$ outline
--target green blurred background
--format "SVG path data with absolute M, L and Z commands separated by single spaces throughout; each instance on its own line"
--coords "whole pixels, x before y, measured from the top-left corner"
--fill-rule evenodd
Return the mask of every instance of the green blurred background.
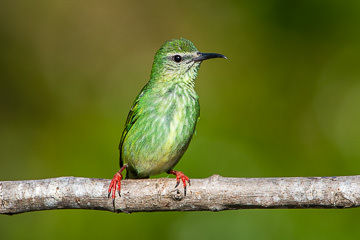
M 230 177 L 327 176 L 359 174 L 360 164 L 360 1 L 311 0 L 213 1 L 94 1 L 2 0 L 0 7 L 0 180 L 37 179 L 64 176 L 78 176 L 110 179 L 118 168 L 118 154 L 117 147 L 125 120 L 133 100 L 149 77 L 154 54 L 166 39 L 184 37 L 194 42 L 200 51 L 223 53 L 230 59 L 208 61 L 202 65 L 196 86 L 201 102 L 201 117 L 196 134 L 187 152 L 176 168 L 183 171 L 192 178 L 202 178 L 217 174 Z M 61 210 L 28 213 L 14 216 L 0 216 L 0 239 L 165 239 L 218 238 L 267 239 L 348 239 L 358 235 L 360 209 L 343 210 L 248 210 L 213 213 L 209 212 L 114 214 L 109 212 L 76 210 Z

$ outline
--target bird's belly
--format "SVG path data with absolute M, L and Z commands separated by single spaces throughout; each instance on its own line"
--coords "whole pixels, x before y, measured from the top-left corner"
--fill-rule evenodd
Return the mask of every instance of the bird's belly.
M 197 114 L 196 112 L 189 114 L 189 112 L 177 110 L 178 111 L 174 111 L 170 114 L 164 115 L 159 114 L 151 115 L 147 118 L 138 119 L 127 135 L 122 148 L 124 162 L 129 165 L 130 178 L 141 178 L 159 174 L 167 171 L 171 169 L 175 166 L 186 150 L 194 132 L 197 120 Z

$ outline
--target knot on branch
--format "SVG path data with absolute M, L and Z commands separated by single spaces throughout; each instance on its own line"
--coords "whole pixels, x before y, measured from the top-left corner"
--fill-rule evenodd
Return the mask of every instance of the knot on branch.
M 175 189 L 171 191 L 170 194 L 171 198 L 175 201 L 180 201 L 184 199 L 184 193 L 178 189 Z
M 334 198 L 334 206 L 341 207 L 339 208 L 344 208 L 355 207 L 356 205 L 356 203 L 345 196 L 344 193 L 340 192 L 336 192 Z

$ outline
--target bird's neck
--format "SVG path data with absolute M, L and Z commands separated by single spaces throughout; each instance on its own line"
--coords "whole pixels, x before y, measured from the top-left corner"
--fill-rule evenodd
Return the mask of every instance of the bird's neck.
M 169 79 L 165 80 L 163 79 L 156 81 L 154 81 L 152 85 L 153 88 L 162 89 L 182 89 L 182 91 L 196 92 L 195 91 L 195 81 L 193 80 L 187 79 L 171 78 L 173 79 Z
M 176 86 L 181 87 L 187 89 L 194 89 L 195 87 L 195 81 L 197 74 L 198 73 L 194 73 L 190 74 L 191 73 L 187 74 L 181 75 L 180 76 L 176 74 L 167 74 L 156 76 L 150 80 L 155 86 L 160 87 L 171 87 Z
M 198 69 L 199 71 L 200 64 L 196 64 L 196 65 L 188 68 L 186 72 L 175 71 L 165 67 L 161 68 L 160 68 L 153 66 L 152 72 L 151 73 L 151 77 L 149 82 L 155 85 L 170 86 L 175 86 L 175 85 L 184 87 L 194 89 L 195 85 L 195 80 L 198 74 Z
M 198 96 L 196 92 L 194 87 L 195 83 L 192 79 L 192 81 L 182 81 L 177 78 L 169 80 L 167 80 L 161 79 L 163 80 L 157 80 L 151 79 L 144 88 L 149 90 L 158 97 L 161 96 L 173 97 L 177 97 L 186 96 L 193 99 L 198 99 Z

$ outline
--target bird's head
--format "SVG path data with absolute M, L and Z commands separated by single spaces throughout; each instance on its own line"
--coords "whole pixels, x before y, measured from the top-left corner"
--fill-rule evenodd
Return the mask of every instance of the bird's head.
M 197 75 L 198 70 L 202 61 L 213 58 L 226 58 L 224 55 L 215 53 L 202 53 L 198 51 L 194 44 L 190 41 L 181 37 L 180 39 L 175 39 L 165 42 L 160 49 L 156 53 L 152 69 L 151 78 L 158 82 L 167 81 L 182 81 L 186 82 L 190 81 L 193 82 Z

